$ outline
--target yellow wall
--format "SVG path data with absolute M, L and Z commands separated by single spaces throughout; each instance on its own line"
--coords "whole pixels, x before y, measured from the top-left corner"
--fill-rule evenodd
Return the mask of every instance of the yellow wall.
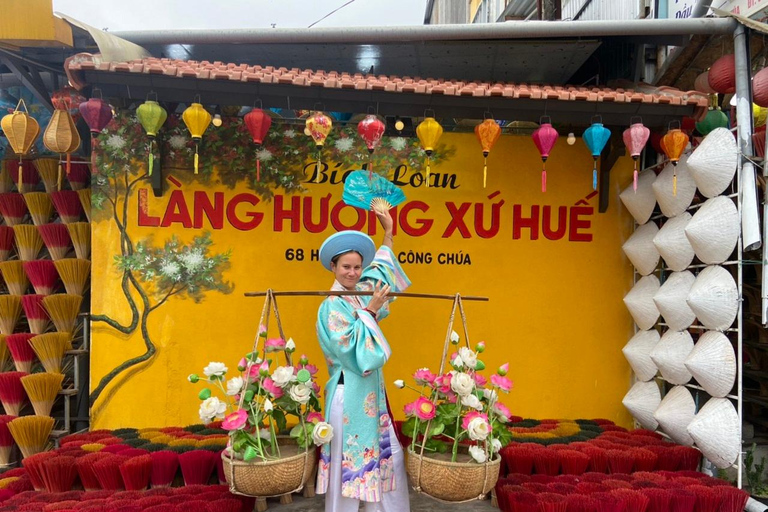
M 53 15 L 52 0 L 3 0 L 1 5 L 0 26 L 0 42 L 20 46 L 72 46 L 73 42 L 71 29 L 67 23 Z
M 457 149 L 453 158 L 432 167 L 432 173 L 455 174 L 457 189 L 402 187 L 409 202 L 422 201 L 429 210 L 410 212 L 411 221 L 421 218 L 434 222 L 425 236 L 409 236 L 400 229 L 395 237 L 395 251 L 430 253 L 435 260 L 430 264 L 405 264 L 405 269 L 413 282 L 412 292 L 490 296 L 490 302 L 465 304 L 472 341 L 486 340 L 488 348 L 484 358 L 490 370 L 508 360 L 515 389 L 504 400 L 516 415 L 538 418 L 608 418 L 626 426 L 632 421 L 620 403 L 630 383 L 630 370 L 620 350 L 632 333 L 632 322 L 621 300 L 632 284 L 632 270 L 620 247 L 631 231 L 631 218 L 618 202 L 619 189 L 631 180 L 631 159 L 621 159 L 612 172 L 610 208 L 606 214 L 597 214 L 597 195 L 592 193 L 592 160 L 581 140 L 571 147 L 561 138 L 548 161 L 549 188 L 545 195 L 540 190 L 541 159 L 530 137 L 502 136 L 489 157 L 488 188 L 482 188 L 482 156 L 473 134 L 445 134 L 441 141 Z M 253 206 L 241 205 L 237 215 L 253 211 L 264 215 L 259 227 L 244 232 L 228 226 L 213 231 L 214 253 L 232 249 L 231 266 L 223 276 L 235 286 L 232 294 L 208 292 L 201 303 L 173 297 L 153 314 L 147 325 L 158 350 L 154 360 L 116 379 L 92 410 L 92 428 L 186 424 L 197 421 L 197 388 L 185 382 L 187 374 L 200 371 L 210 361 L 223 361 L 233 370 L 239 358 L 251 349 L 263 300 L 243 297 L 245 291 L 264 290 L 329 289 L 333 276 L 308 257 L 333 230 L 311 234 L 302 226 L 297 234 L 290 232 L 290 220 L 283 221 L 282 231 L 275 231 L 274 212 L 280 200 L 290 205 L 291 195 Z M 384 370 L 389 382 L 407 377 L 417 368 L 427 366 L 437 371 L 451 303 L 402 298 L 392 306 L 393 315 L 382 324 L 395 353 Z M 104 218 L 93 225 L 93 314 L 108 314 L 124 323 L 130 319 L 113 258 L 119 251 L 119 233 L 114 222 Z M 114 366 L 145 351 L 140 335 L 124 336 L 102 323 L 94 323 L 91 368 L 91 388 Z M 313 330 L 319 298 L 279 298 L 282 320 L 288 334 L 321 370 L 321 383 L 327 376 Z M 523 229 L 515 239 L 514 208 L 530 218 L 532 209 L 566 212 L 573 237 L 592 241 L 570 241 L 568 229 L 561 240 L 548 240 L 539 228 L 539 239 L 531 240 L 531 229 Z M 227 201 L 246 189 L 202 184 L 171 186 L 161 199 L 147 193 L 147 215 L 162 217 L 173 191 L 180 189 L 190 206 L 195 191 L 222 192 Z M 129 202 L 129 232 L 135 241 L 151 236 L 157 245 L 175 233 L 185 243 L 204 230 L 137 226 L 138 199 L 135 193 Z M 490 239 L 477 236 L 472 220 L 478 205 L 484 205 L 488 228 L 492 204 L 501 202 L 500 230 Z M 314 221 L 321 199 L 330 193 L 332 206 L 341 199 L 342 185 L 304 183 L 309 192 L 295 197 L 314 204 Z M 446 237 L 444 232 L 450 223 L 449 204 L 471 203 L 466 218 L 470 237 L 464 239 L 458 230 Z M 440 252 L 470 255 L 471 265 L 441 265 L 435 261 Z M 402 405 L 416 396 L 390 387 L 390 399 L 396 415 L 402 416 Z M 287 249 L 304 249 L 305 261 L 286 261 Z M 340 218 L 347 222 L 355 216 L 349 207 L 344 209 Z M 188 171 L 165 170 L 170 175 Z

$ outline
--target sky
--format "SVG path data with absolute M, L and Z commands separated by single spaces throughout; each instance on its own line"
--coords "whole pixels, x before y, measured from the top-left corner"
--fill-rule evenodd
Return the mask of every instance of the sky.
M 268 28 L 274 23 L 277 28 L 305 28 L 350 0 L 53 0 L 54 11 L 65 14 L 94 27 L 111 31 L 140 30 Z M 415 25 L 423 24 L 426 0 L 356 0 L 314 26 L 320 27 Z

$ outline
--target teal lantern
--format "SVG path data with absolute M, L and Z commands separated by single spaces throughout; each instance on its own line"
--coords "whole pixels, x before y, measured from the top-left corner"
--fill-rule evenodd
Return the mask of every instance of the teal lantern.
M 710 108 L 707 114 L 703 120 L 696 124 L 696 130 L 704 136 L 705 136 L 717 128 L 728 127 L 729 121 L 727 115 L 718 107 L 716 108 Z
M 593 117 L 591 126 L 585 130 L 582 138 L 590 150 L 594 161 L 593 170 L 593 190 L 597 189 L 597 161 L 601 153 L 611 136 L 611 131 L 602 124 L 602 120 L 600 116 Z

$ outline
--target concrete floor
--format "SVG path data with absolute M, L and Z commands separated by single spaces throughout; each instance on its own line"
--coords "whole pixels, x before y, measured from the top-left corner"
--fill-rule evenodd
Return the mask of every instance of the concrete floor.
M 491 506 L 491 499 L 451 505 L 436 501 L 425 495 L 411 491 L 411 512 L 443 512 L 447 511 L 476 512 L 491 512 L 498 509 Z M 295 493 L 292 504 L 281 505 L 277 499 L 272 499 L 268 500 L 268 512 L 325 512 L 324 495 L 317 495 L 313 498 L 304 498 Z

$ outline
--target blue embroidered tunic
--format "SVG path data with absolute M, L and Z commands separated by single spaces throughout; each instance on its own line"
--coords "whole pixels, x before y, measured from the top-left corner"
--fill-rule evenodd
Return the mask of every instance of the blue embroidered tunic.
M 317 486 L 318 493 L 325 493 L 329 484 L 331 463 L 342 464 L 341 492 L 344 497 L 371 502 L 381 501 L 383 493 L 394 490 L 394 471 L 391 448 L 390 430 L 391 419 L 387 410 L 385 384 L 382 369 L 391 353 L 388 343 L 374 318 L 364 309 L 372 297 L 327 297 L 320 306 L 316 328 L 319 341 L 325 356 L 330 378 L 325 388 L 325 403 L 331 405 L 342 371 L 344 375 L 343 446 L 343 461 L 331 460 L 330 443 L 323 445 L 319 464 Z M 403 291 L 411 284 L 391 249 L 382 245 L 371 264 L 362 273 L 356 289 L 362 291 L 372 291 L 377 282 L 388 284 L 393 292 Z M 377 316 L 380 321 L 389 314 L 387 303 L 379 311 Z M 345 290 L 338 282 L 334 282 L 332 290 Z M 325 411 L 327 422 L 330 417 L 330 406 Z

